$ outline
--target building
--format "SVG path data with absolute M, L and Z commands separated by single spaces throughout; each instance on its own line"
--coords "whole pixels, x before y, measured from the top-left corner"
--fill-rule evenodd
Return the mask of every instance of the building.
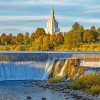
M 52 6 L 50 19 L 48 20 L 47 25 L 46 32 L 47 34 L 51 34 L 51 35 L 55 33 L 55 32 L 59 32 L 60 30 L 58 27 L 58 23 L 55 18 L 55 15 L 53 6 Z

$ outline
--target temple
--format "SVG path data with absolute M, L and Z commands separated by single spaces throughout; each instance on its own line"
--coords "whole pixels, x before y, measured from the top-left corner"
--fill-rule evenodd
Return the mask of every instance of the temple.
M 53 6 L 52 6 L 50 19 L 48 20 L 47 25 L 46 32 L 47 34 L 51 34 L 51 35 L 55 33 L 55 32 L 59 32 L 60 30 L 58 27 L 58 23 L 55 18 L 55 15 Z

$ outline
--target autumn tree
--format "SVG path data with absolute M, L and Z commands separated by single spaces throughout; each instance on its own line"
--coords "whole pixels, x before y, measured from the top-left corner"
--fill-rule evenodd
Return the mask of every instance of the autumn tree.
M 51 36 L 51 40 L 55 46 L 58 46 L 64 43 L 64 38 L 62 34 L 60 33 L 56 33 L 52 35 Z
M 87 43 L 90 43 L 94 41 L 93 38 L 94 40 L 93 34 L 91 30 L 88 29 L 84 31 L 83 36 L 83 41 Z
M 13 36 L 11 42 L 12 45 L 16 45 L 17 41 L 17 40 L 16 36 Z
M 43 42 L 43 36 L 41 36 L 34 41 L 33 42 L 32 44 L 34 48 L 34 50 L 42 50 Z
M 13 36 L 14 35 L 11 34 L 7 35 L 6 42 L 7 40 L 7 44 L 11 45 Z
M 7 36 L 4 32 L 2 35 L 1 33 L 1 44 L 6 45 L 7 45 Z
M 53 50 L 54 48 L 54 46 L 53 41 L 50 40 L 50 36 L 48 34 L 45 38 L 44 36 L 42 49 L 45 51 Z
M 45 30 L 42 28 L 37 28 L 35 32 L 35 39 L 39 37 L 39 36 L 46 35 Z
M 20 33 L 18 34 L 17 35 L 16 39 L 17 43 L 18 44 L 23 44 L 24 35 L 22 33 Z

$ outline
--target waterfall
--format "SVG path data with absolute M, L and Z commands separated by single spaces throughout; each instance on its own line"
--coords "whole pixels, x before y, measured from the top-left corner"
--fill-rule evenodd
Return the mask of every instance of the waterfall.
M 59 72 L 59 66 L 61 62 L 61 60 L 58 60 L 56 64 L 55 65 L 55 71 L 54 72 L 55 76 L 57 76 Z
M 61 76 L 62 77 L 66 75 L 64 75 L 65 73 L 64 74 L 67 64 L 68 60 L 66 60 L 63 66 L 63 68 L 62 66 L 60 73 L 56 76 Z
M 38 61 L 30 61 L 24 62 L 26 61 L 14 62 L 7 62 L 3 61 L 5 62 L 0 62 L 0 81 L 7 80 L 42 80 L 45 73 L 46 74 L 49 72 L 46 73 L 45 71 L 46 61 L 43 62 L 42 60 L 42 62 Z
M 52 60 L 48 59 L 45 67 L 45 73 L 43 79 L 48 79 L 49 76 L 52 70 L 55 60 L 55 59 Z

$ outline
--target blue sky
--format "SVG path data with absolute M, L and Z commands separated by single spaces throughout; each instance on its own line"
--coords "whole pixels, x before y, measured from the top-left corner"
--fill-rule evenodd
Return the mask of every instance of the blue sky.
M 46 25 L 50 15 L 51 6 L 52 2 L 53 1 L 55 11 L 55 15 L 57 20 L 59 23 L 59 27 L 63 32 L 66 31 L 70 30 L 70 29 L 74 22 L 78 22 L 84 26 L 85 28 L 89 28 L 93 25 L 97 26 L 95 27 L 100 27 L 100 0 L 4 0 L 0 0 L 0 33 L 4 33 L 2 32 L 9 33 L 13 33 L 15 34 L 20 32 L 24 33 L 27 32 L 32 33 L 37 27 L 41 27 L 46 28 Z

